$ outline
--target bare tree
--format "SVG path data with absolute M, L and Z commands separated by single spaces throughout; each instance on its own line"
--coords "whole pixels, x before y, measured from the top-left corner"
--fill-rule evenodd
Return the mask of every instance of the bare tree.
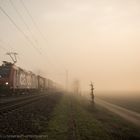
M 94 89 L 92 81 L 90 85 L 91 87 L 91 102 L 94 103 L 94 95 L 93 91 Z

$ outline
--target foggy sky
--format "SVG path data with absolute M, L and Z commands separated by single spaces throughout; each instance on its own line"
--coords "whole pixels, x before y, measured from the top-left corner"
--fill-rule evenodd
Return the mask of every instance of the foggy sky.
M 140 91 L 140 0 L 23 0 L 24 3 L 34 20 L 37 27 L 34 24 L 31 18 L 24 8 L 20 0 L 12 0 L 13 5 L 16 7 L 23 19 L 23 21 L 12 6 L 9 0 L 0 0 L 0 5 L 14 21 L 22 31 L 26 34 L 36 47 L 33 47 L 25 37 L 15 27 L 4 14 L 0 10 L 0 61 L 7 60 L 11 60 L 4 54 L 8 51 L 15 51 L 19 53 L 17 65 L 26 69 L 31 70 L 38 74 L 41 74 L 65 85 L 66 75 L 66 69 L 68 72 L 68 80 L 69 84 L 75 79 L 80 79 L 82 90 L 86 90 L 90 89 L 89 85 L 92 80 L 95 85 L 95 89 L 98 91 L 123 90 L 130 91 Z M 29 31 L 23 22 L 24 19 L 30 30 Z M 40 33 L 37 28 L 42 32 Z

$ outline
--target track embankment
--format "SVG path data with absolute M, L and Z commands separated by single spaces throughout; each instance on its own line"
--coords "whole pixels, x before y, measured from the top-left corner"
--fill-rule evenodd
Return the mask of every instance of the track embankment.
M 58 103 L 61 98 L 62 94 L 63 93 L 50 93 L 47 95 L 45 95 L 28 99 L 20 102 L 19 100 L 12 103 L 8 103 L 4 108 L 0 114 L 0 139 L 5 138 L 5 139 L 9 138 L 15 138 L 17 137 L 21 139 L 31 139 L 31 138 L 35 139 L 40 138 L 40 134 L 44 131 L 44 128 L 46 128 L 50 119 L 51 119 L 51 115 L 55 107 Z

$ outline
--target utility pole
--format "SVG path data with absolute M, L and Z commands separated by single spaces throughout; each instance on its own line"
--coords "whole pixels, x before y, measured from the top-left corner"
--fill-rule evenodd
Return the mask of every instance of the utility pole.
M 91 87 L 91 98 L 93 104 L 94 102 L 94 95 L 93 91 L 94 89 L 92 81 L 90 85 Z
M 68 89 L 68 70 L 66 70 L 66 76 L 65 87 L 67 91 Z
M 7 52 L 6 55 L 9 55 L 13 62 L 14 65 L 17 61 L 17 57 L 15 56 L 19 54 L 15 52 Z

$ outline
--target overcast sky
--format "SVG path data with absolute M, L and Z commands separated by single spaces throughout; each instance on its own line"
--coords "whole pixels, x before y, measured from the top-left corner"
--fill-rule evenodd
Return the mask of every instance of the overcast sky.
M 68 70 L 69 83 L 74 79 L 79 79 L 83 90 L 89 89 L 90 80 L 94 82 L 96 90 L 100 91 L 101 90 L 105 91 L 112 90 L 140 91 L 140 0 L 0 0 L 0 5 L 1 9 L 0 14 L 0 61 L 6 60 L 10 60 L 8 56 L 4 55 L 7 51 L 16 51 L 18 54 L 18 61 L 17 65 L 27 70 L 31 70 L 38 74 L 39 73 L 56 81 L 64 84 L 66 77 L 66 70 Z M 4 13 L 5 12 L 10 17 L 10 21 Z M 4 12 L 1 12 L 3 8 Z

